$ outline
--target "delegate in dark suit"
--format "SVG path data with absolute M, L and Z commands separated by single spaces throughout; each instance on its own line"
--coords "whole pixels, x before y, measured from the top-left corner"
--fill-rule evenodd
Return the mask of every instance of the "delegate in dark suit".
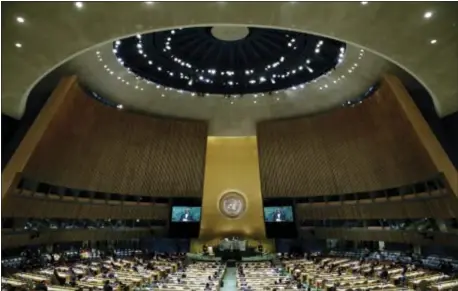
M 194 219 L 190 213 L 190 211 L 191 210 L 187 209 L 184 211 L 185 212 L 181 214 L 180 219 L 181 222 L 185 222 L 194 221 Z
M 276 209 L 276 210 L 271 216 L 271 221 L 274 222 L 284 222 L 286 220 L 286 216 L 280 209 Z

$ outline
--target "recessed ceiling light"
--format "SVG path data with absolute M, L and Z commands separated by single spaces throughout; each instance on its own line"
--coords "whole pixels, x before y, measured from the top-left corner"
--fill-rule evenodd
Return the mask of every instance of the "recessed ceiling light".
M 148 5 L 155 3 L 152 1 L 145 1 L 144 3 Z
M 119 109 L 123 109 L 123 105 L 122 104 L 118 104 L 117 107 Z
M 368 4 L 368 1 L 362 1 L 361 4 L 364 5 Z
M 83 2 L 77 1 L 79 2 L 75 2 L 74 5 L 79 9 L 83 8 L 84 5 Z
M 435 44 L 438 42 L 436 41 L 438 40 L 434 39 L 430 41 L 431 44 Z
M 432 17 L 433 16 L 433 12 L 429 11 L 427 11 L 426 13 L 425 11 L 424 18 L 428 19 Z
M 22 17 L 17 17 L 16 20 L 18 23 L 24 23 L 25 21 L 26 20 Z
M 21 43 L 17 43 L 14 45 L 18 48 L 21 48 L 22 46 L 22 44 Z
M 258 102 L 255 100 L 252 102 L 256 104 Z

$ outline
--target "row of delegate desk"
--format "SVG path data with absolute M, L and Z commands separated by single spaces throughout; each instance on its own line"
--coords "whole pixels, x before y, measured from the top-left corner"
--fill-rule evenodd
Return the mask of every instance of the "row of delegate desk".
M 404 268 L 395 266 L 390 262 L 381 262 L 377 265 L 373 267 L 372 262 L 361 262 L 357 260 L 346 258 L 324 258 L 316 263 L 305 259 L 297 260 L 285 261 L 285 266 L 288 272 L 296 276 L 301 278 L 301 281 L 309 286 L 320 289 L 341 291 L 356 290 L 378 290 L 382 289 L 386 291 L 414 290 L 423 286 L 436 291 L 452 290 L 454 288 L 458 287 L 458 280 L 436 271 L 426 270 L 428 269 L 408 270 L 404 276 L 406 282 L 405 287 L 400 287 L 396 284 L 403 276 L 403 272 Z M 384 280 L 380 279 L 380 275 L 383 270 L 387 270 L 389 280 Z M 337 270 L 340 269 L 340 275 Z M 373 271 L 374 274 L 370 275 Z
M 169 274 L 177 271 L 177 264 L 166 260 L 162 261 L 152 261 L 155 267 L 154 271 L 141 268 L 135 271 L 132 268 L 137 262 L 126 260 L 121 260 L 117 261 L 109 260 L 89 263 L 87 264 L 76 264 L 71 267 L 73 271 L 80 279 L 76 281 L 76 286 L 72 287 L 68 286 L 52 285 L 48 285 L 48 291 L 69 291 L 81 289 L 103 289 L 105 281 L 109 280 L 114 290 L 120 290 L 120 283 L 129 288 L 150 283 L 166 276 Z M 17 287 L 25 287 L 29 286 L 32 288 L 36 283 L 44 281 L 50 283 L 55 269 L 42 269 L 32 272 L 20 272 L 16 273 L 11 277 L 2 277 L 2 285 L 8 284 Z M 71 274 L 70 267 L 65 266 L 55 267 L 60 278 L 64 278 L 66 282 L 70 281 Z M 111 272 L 114 276 L 110 278 L 101 273 L 102 268 Z

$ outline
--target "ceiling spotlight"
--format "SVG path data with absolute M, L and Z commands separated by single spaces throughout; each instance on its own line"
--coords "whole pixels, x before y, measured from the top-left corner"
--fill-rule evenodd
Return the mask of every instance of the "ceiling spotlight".
M 256 104 L 258 102 L 255 100 L 252 102 Z
M 165 95 L 163 94 L 161 94 L 161 97 L 165 97 Z
M 433 12 L 429 11 L 428 11 L 424 14 L 424 18 L 428 19 L 432 17 L 433 16 Z
M 123 109 L 123 105 L 122 104 L 118 104 L 117 107 L 119 109 Z
M 21 43 L 17 43 L 14 45 L 18 48 L 21 48 L 22 46 L 22 44 Z
M 22 17 L 17 17 L 16 20 L 18 23 L 24 23 L 25 21 L 26 20 Z
M 436 41 L 438 40 L 434 39 L 430 41 L 431 44 L 435 44 L 438 42 Z
M 364 5 L 368 4 L 368 1 L 362 1 L 361 4 Z
M 79 9 L 83 8 L 84 5 L 83 2 L 77 1 L 79 2 L 75 2 L 74 5 Z
M 145 1 L 144 3 L 148 5 L 155 3 L 152 1 Z

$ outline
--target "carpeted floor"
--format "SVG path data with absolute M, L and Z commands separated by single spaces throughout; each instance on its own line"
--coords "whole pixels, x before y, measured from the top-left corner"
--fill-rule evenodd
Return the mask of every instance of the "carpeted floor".
M 236 275 L 237 269 L 234 267 L 228 267 L 226 270 L 226 272 L 223 278 L 224 285 L 225 286 L 221 288 L 220 291 L 235 291 L 237 290 L 236 285 L 236 280 L 237 282 Z

